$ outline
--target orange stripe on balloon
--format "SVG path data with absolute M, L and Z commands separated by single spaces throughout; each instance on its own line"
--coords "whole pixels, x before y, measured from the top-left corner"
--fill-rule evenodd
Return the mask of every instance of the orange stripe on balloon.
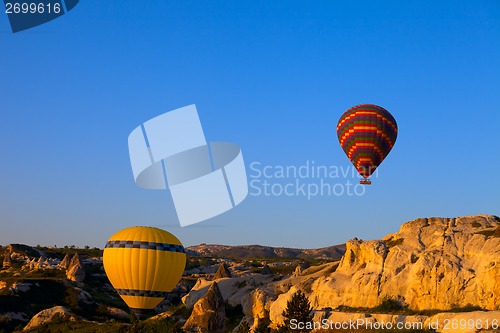
M 386 133 L 379 129 L 375 130 L 377 131 L 366 131 L 364 132 L 376 133 L 381 137 L 386 140 L 387 145 L 388 144 L 390 150 L 393 147 L 394 143 L 391 139 Z M 346 140 L 352 135 L 356 133 L 356 130 L 350 130 L 344 134 L 340 140 L 341 147 L 342 146 L 343 146 Z
M 350 161 L 352 159 L 352 155 L 354 154 L 357 149 L 362 148 L 373 148 L 374 151 L 378 154 L 380 159 L 382 160 L 384 159 L 384 155 L 380 148 L 376 145 L 373 143 L 355 143 L 350 149 L 347 154 Z
M 397 128 L 393 121 L 375 111 L 357 111 L 353 113 L 340 120 L 337 127 L 337 132 L 344 123 L 353 118 L 357 116 L 369 115 L 373 115 L 380 119 L 384 120 L 387 123 L 391 126 L 396 133 L 397 133 Z

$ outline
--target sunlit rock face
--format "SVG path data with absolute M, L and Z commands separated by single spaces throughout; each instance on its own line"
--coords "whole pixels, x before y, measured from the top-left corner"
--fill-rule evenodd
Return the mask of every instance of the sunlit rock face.
M 302 290 L 309 299 L 313 310 L 335 309 L 340 306 L 359 308 L 374 308 L 386 299 L 414 310 L 449 310 L 472 306 L 487 310 L 500 310 L 500 219 L 494 216 L 478 215 L 458 218 L 433 218 L 417 219 L 403 224 L 395 234 L 388 235 L 381 240 L 365 240 L 354 239 L 347 242 L 345 252 L 340 261 L 296 270 L 291 276 L 268 276 L 260 274 L 245 277 L 217 279 L 222 297 L 232 305 L 241 304 L 245 316 L 244 321 L 254 328 L 260 320 L 269 318 L 274 328 L 283 323 L 282 314 L 296 290 Z M 199 280 L 197 284 L 183 300 L 188 309 L 205 294 L 213 281 Z
M 382 241 L 368 241 L 352 240 L 347 243 L 346 252 L 337 270 L 331 274 L 316 280 L 309 296 L 314 308 L 331 307 L 342 305 L 354 307 L 375 307 L 385 298 L 397 300 L 414 310 L 433 309 L 445 310 L 472 305 L 494 311 L 500 303 L 500 218 L 492 216 L 481 215 L 466 217 L 417 219 L 403 224 L 398 232 L 387 236 Z
M 194 305 L 192 313 L 184 325 L 184 330 L 187 332 L 204 332 L 208 333 L 225 332 L 226 324 L 226 317 L 224 300 L 218 287 L 217 283 L 213 283 L 208 290 L 206 294 L 197 301 Z

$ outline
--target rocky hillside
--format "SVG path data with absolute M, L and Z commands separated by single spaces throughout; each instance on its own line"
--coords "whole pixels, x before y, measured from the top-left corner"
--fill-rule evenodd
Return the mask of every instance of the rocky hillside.
M 381 240 L 365 240 L 354 239 L 347 242 L 345 254 L 339 262 L 320 265 L 297 271 L 292 276 L 274 279 L 249 290 L 246 296 L 239 295 L 255 278 L 250 277 L 218 281 L 223 297 L 232 304 L 240 303 L 246 316 L 245 321 L 254 328 L 263 318 L 269 318 L 275 327 L 283 321 L 282 313 L 288 301 L 297 290 L 302 290 L 308 297 L 314 310 L 325 318 L 337 313 L 331 309 L 357 310 L 370 314 L 370 309 L 384 312 L 383 304 L 389 304 L 406 313 L 436 313 L 440 311 L 489 310 L 500 310 L 500 219 L 495 216 L 480 215 L 458 218 L 429 218 L 417 219 L 403 224 L 397 233 L 388 235 Z M 189 308 L 204 294 L 212 282 L 207 280 L 198 283 L 183 300 Z M 500 316 L 500 312 L 492 312 L 488 316 Z M 426 316 L 415 316 L 424 322 Z
M 345 244 L 315 249 L 300 249 L 288 248 L 272 247 L 256 245 L 234 246 L 208 244 L 200 244 L 202 245 L 188 247 L 187 250 L 188 255 L 193 256 L 213 256 L 225 258 L 240 259 L 269 258 L 315 260 L 322 260 L 337 261 L 342 257 L 345 251 Z
M 420 323 L 427 327 L 438 320 L 472 318 L 483 323 L 500 320 L 500 218 L 486 215 L 464 217 L 417 219 L 403 224 L 398 231 L 379 240 L 352 239 L 344 245 L 314 250 L 305 250 L 251 246 L 200 245 L 189 249 L 187 266 L 180 283 L 153 312 L 159 315 L 147 320 L 136 321 L 128 315 L 128 308 L 118 296 L 109 283 L 102 268 L 102 250 L 66 247 L 62 249 L 37 247 L 15 244 L 0 248 L 0 332 L 37 332 L 43 328 L 51 331 L 106 332 L 140 332 L 144 331 L 179 332 L 183 329 L 205 332 L 245 332 L 260 325 L 276 328 L 283 323 L 283 312 L 292 296 L 300 289 L 308 298 L 313 309 L 313 320 L 343 321 L 362 319 L 368 322 Z M 473 329 L 465 332 L 477 332 L 481 330 Z

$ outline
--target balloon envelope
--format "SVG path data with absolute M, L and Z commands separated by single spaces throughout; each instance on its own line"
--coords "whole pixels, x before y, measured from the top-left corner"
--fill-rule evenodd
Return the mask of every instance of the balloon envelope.
M 111 236 L 105 246 L 103 257 L 104 268 L 109 280 L 117 292 L 131 309 L 152 309 L 162 301 L 168 292 L 174 288 L 182 276 L 186 262 L 185 250 L 180 241 L 173 235 L 168 232 L 158 228 L 137 226 L 124 229 Z
M 393 116 L 385 109 L 379 106 L 371 104 L 360 104 L 349 109 L 340 117 L 337 127 L 337 133 L 340 144 L 342 148 L 359 173 L 364 179 L 369 178 L 386 157 L 394 145 L 396 140 L 398 131 L 397 124 Z

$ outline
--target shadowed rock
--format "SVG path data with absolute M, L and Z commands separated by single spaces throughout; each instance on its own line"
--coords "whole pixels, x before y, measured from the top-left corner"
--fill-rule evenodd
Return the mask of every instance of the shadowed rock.
M 269 266 L 269 265 L 266 264 L 262 269 L 261 268 L 260 274 L 266 275 L 270 275 L 274 274 L 271 270 Z
M 222 263 L 219 267 L 214 276 L 214 280 L 222 278 L 231 278 L 232 276 L 229 270 L 229 269 L 225 263 Z

